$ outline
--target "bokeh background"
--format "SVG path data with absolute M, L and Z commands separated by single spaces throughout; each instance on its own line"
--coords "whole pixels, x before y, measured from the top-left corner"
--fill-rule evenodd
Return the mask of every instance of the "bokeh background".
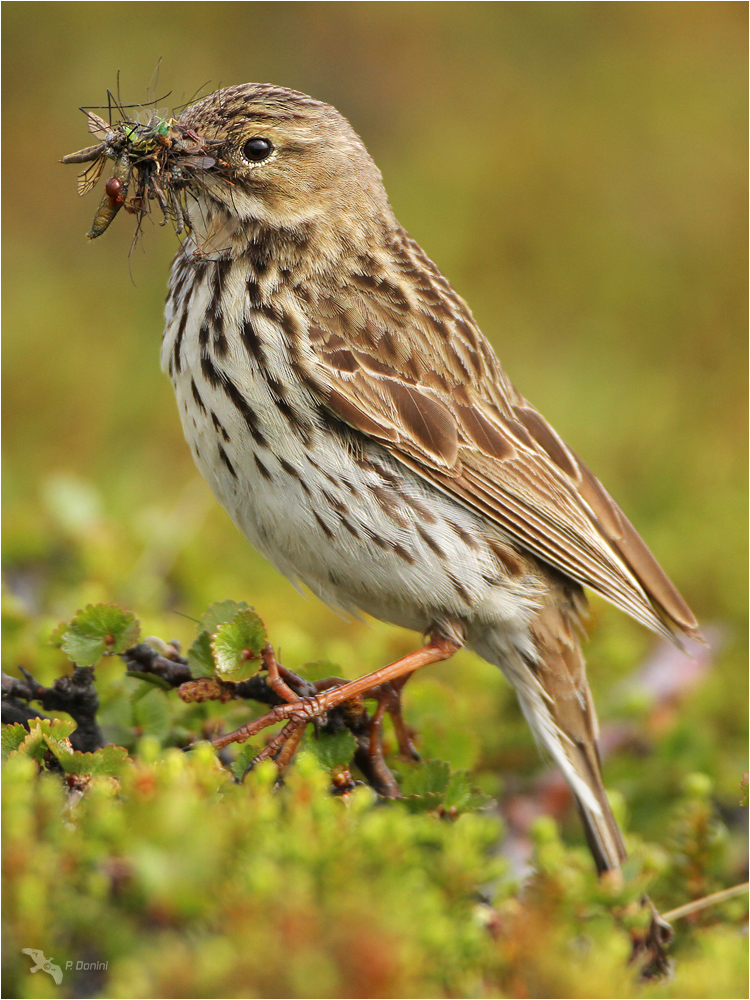
M 679 694 L 665 723 L 672 763 L 653 776 L 628 759 L 612 762 L 609 778 L 630 796 L 634 826 L 654 835 L 653 805 L 686 770 L 709 773 L 728 811 L 736 801 L 746 739 L 746 256 L 746 4 L 736 3 L 17 3 L 3 7 L 4 558 L 11 657 L 51 678 L 60 664 L 37 645 L 44 630 L 89 600 L 114 600 L 135 611 L 149 632 L 190 641 L 195 617 L 214 599 L 246 600 L 260 610 L 287 665 L 328 658 L 359 675 L 412 647 L 415 637 L 377 623 L 346 623 L 292 588 L 246 546 L 198 477 L 183 441 L 170 386 L 159 368 L 161 313 L 175 234 L 154 224 L 134 247 L 132 219 L 122 213 L 102 239 L 85 240 L 101 191 L 77 199 L 74 168 L 56 161 L 90 142 L 79 106 L 105 105 L 108 87 L 128 103 L 163 97 L 158 106 L 174 107 L 219 87 L 254 80 L 289 85 L 335 105 L 350 119 L 381 168 L 396 215 L 468 301 L 517 386 L 587 461 L 635 523 L 708 630 L 717 651 L 693 688 Z M 412 684 L 422 695 L 422 749 L 450 759 L 455 728 L 472 731 L 471 747 L 456 742 L 454 764 L 474 767 L 490 791 L 503 791 L 497 776 L 540 767 L 534 747 L 497 672 L 466 654 Z M 605 720 L 618 718 L 623 682 L 655 648 L 655 640 L 621 614 L 594 600 L 590 662 L 593 685 Z

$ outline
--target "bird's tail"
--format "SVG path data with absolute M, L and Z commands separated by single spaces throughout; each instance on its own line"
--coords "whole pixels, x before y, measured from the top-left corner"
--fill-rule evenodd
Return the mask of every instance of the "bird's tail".
M 577 775 L 583 775 L 587 787 L 594 795 L 598 809 L 593 810 L 589 801 L 585 801 L 573 790 L 584 827 L 585 836 L 595 861 L 599 873 L 620 867 L 627 854 L 619 827 L 612 812 L 603 784 L 598 749 L 594 741 L 586 745 L 576 745 L 571 755 L 575 760 L 575 767 Z
M 610 807 L 603 784 L 598 746 L 598 724 L 592 697 L 587 681 L 579 634 L 578 600 L 576 594 L 570 594 L 558 604 L 548 605 L 540 611 L 531 626 L 532 648 L 525 655 L 509 658 L 493 657 L 516 689 L 522 710 L 540 746 L 553 757 L 561 768 L 573 792 L 583 821 L 586 837 L 599 873 L 618 868 L 627 856 L 621 833 Z

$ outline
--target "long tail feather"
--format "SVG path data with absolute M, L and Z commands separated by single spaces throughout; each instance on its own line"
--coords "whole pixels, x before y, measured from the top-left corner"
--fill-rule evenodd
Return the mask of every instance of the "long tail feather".
M 596 797 L 599 811 L 595 812 L 576 795 L 576 800 L 583 824 L 587 842 L 595 861 L 599 873 L 620 867 L 627 855 L 621 833 L 607 798 L 602 779 L 598 752 L 595 743 L 586 747 L 575 746 L 572 756 L 577 757 L 576 768 L 577 773 L 585 776 L 586 784 Z
M 497 663 L 514 686 L 523 712 L 541 748 L 552 756 L 561 768 L 573 792 L 582 818 L 587 840 L 599 872 L 618 868 L 626 857 L 626 849 L 604 789 L 597 743 L 598 725 L 593 701 L 586 677 L 580 641 L 580 614 L 583 604 L 582 593 L 564 588 L 557 595 L 558 600 L 542 608 L 531 625 L 532 652 L 509 658 L 498 652 L 488 655 L 487 647 L 477 649 L 481 654 Z

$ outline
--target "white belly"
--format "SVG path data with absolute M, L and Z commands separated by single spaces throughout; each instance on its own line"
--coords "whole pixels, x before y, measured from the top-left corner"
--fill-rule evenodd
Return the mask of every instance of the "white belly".
M 328 605 L 345 612 L 365 611 L 377 618 L 424 632 L 440 619 L 453 616 L 477 625 L 504 624 L 513 630 L 524 626 L 534 607 L 533 585 L 504 579 L 486 539 L 487 523 L 419 478 L 376 444 L 331 423 L 293 370 L 283 330 L 264 314 L 249 317 L 263 345 L 263 369 L 241 339 L 244 288 L 232 288 L 231 271 L 223 292 L 238 300 L 230 315 L 242 317 L 240 322 L 223 322 L 226 347 L 222 356 L 201 341 L 200 321 L 206 312 L 210 291 L 205 280 L 198 286 L 181 333 L 182 301 L 168 302 L 162 362 L 172 376 L 184 432 L 196 463 L 217 498 L 249 541 L 289 578 L 304 583 Z M 269 385 L 269 376 L 285 386 L 283 410 Z M 284 411 L 296 413 L 306 429 L 289 420 Z

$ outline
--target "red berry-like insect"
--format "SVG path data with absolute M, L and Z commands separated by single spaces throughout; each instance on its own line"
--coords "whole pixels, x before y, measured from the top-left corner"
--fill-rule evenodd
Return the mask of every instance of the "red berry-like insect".
M 105 184 L 105 191 L 107 195 L 112 203 L 122 205 L 124 202 L 124 197 L 122 193 L 122 182 L 116 177 L 110 177 Z

